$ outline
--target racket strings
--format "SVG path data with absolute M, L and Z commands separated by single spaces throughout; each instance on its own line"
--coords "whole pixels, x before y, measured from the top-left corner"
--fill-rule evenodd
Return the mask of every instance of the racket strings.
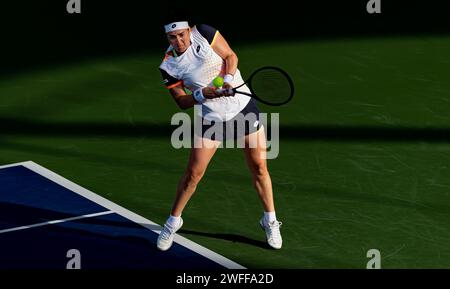
M 269 68 L 259 70 L 259 71 L 254 74 L 251 80 L 251 85 L 252 93 L 262 100 L 274 104 L 283 103 L 287 101 L 292 97 L 293 91 L 293 87 L 287 75 L 280 71 L 275 69 Z

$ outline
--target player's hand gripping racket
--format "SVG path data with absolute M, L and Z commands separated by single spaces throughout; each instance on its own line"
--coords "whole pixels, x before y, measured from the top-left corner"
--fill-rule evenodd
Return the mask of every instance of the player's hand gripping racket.
M 278 106 L 288 103 L 294 97 L 294 87 L 293 82 L 289 75 L 286 72 L 279 68 L 270 66 L 265 66 L 254 71 L 247 81 L 237 87 L 233 88 L 228 94 L 233 94 L 238 93 L 247 95 L 267 105 Z M 247 84 L 251 93 L 239 90 L 239 88 Z M 223 89 L 218 89 L 219 94 L 226 90 Z

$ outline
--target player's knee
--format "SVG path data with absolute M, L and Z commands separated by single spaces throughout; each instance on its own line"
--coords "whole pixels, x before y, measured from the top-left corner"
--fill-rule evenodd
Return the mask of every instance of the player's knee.
M 266 163 L 262 162 L 254 165 L 254 176 L 258 178 L 264 177 L 268 175 L 268 171 Z
M 186 174 L 186 180 L 188 185 L 197 185 L 200 181 L 204 174 L 204 171 L 195 169 L 189 169 Z

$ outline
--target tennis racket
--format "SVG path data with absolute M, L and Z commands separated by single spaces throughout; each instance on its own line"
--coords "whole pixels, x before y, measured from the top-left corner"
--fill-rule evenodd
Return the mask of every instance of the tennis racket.
M 279 106 L 287 103 L 294 97 L 294 87 L 293 82 L 289 75 L 283 70 L 277 67 L 270 66 L 266 66 L 260 68 L 253 72 L 246 82 L 234 88 L 228 93 L 233 95 L 237 93 L 243 94 L 251 97 L 266 105 Z M 244 91 L 240 91 L 239 88 L 247 84 L 251 93 Z M 225 91 L 224 89 L 217 89 L 220 94 Z

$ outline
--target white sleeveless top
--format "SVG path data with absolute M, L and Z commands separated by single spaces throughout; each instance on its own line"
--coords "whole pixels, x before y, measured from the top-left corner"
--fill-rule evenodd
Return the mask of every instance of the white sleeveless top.
M 213 86 L 212 80 L 219 75 L 223 77 L 225 73 L 225 62 L 212 48 L 207 39 L 206 40 L 194 26 L 191 31 L 191 45 L 182 55 L 175 57 L 167 54 L 160 67 L 173 77 L 184 82 L 182 84 L 192 92 L 199 88 Z M 250 97 L 242 94 L 235 94 L 235 96 L 225 97 L 220 97 L 212 99 L 208 99 L 202 104 L 195 104 L 199 110 L 199 115 L 210 121 L 228 121 L 238 114 L 250 101 Z M 234 79 L 231 85 L 236 88 L 244 82 L 238 69 L 234 75 Z M 243 86 L 239 90 L 250 92 L 247 86 Z M 171 51 L 174 47 L 170 46 L 167 51 Z

